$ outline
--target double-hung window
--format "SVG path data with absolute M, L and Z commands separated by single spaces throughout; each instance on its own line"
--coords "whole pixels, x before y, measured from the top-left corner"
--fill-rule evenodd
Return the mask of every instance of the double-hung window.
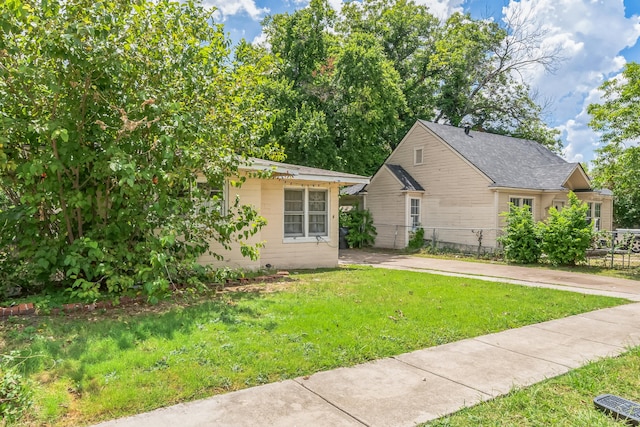
M 421 223 L 420 204 L 421 200 L 417 198 L 410 198 L 410 223 L 413 230 L 417 229 Z
M 512 204 L 516 207 L 522 207 L 527 206 L 532 213 L 533 209 L 533 198 L 515 197 L 510 197 L 509 201 Z
M 325 190 L 316 190 L 305 188 L 301 189 L 285 189 L 284 196 L 284 238 L 290 238 L 305 237 L 328 236 L 328 192 Z
M 224 193 L 223 188 L 219 187 L 213 186 L 206 182 L 197 182 L 196 184 L 200 194 L 202 196 L 201 203 L 198 204 L 198 207 L 204 209 L 210 213 L 215 211 L 223 215 L 225 211 L 224 200 Z
M 601 203 L 591 202 L 587 202 L 587 217 L 586 219 L 588 224 L 591 224 L 593 222 L 595 230 L 600 230 L 601 210 Z

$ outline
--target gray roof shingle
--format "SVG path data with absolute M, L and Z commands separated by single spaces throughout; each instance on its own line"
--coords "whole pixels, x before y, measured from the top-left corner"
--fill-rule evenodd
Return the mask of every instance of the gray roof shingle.
M 386 164 L 386 166 L 403 185 L 403 191 L 424 191 L 424 189 L 405 169 L 398 165 Z
M 569 163 L 545 147 L 534 141 L 483 132 L 472 131 L 467 135 L 462 128 L 420 120 L 421 124 L 428 128 L 493 181 L 492 186 L 533 189 L 540 190 L 560 190 L 576 168 L 580 167 L 578 163 Z

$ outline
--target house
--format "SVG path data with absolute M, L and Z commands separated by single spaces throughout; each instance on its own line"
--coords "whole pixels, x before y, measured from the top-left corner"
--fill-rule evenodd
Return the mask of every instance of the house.
M 223 256 L 222 262 L 209 254 L 202 255 L 199 260 L 199 264 L 233 268 L 257 269 L 269 266 L 276 268 L 310 268 L 333 267 L 338 266 L 339 226 L 339 192 L 341 187 L 357 184 L 368 184 L 369 178 L 351 174 L 251 158 L 239 167 L 239 174 L 244 176 L 246 180 L 241 187 L 234 187 L 228 180 L 222 190 L 222 200 L 234 200 L 237 196 L 241 204 L 252 206 L 268 223 L 247 242 L 254 244 L 263 243 L 258 260 L 252 260 L 241 255 L 239 243 L 230 250 L 225 250 L 215 241 L 211 241 L 211 248 L 214 252 Z M 270 171 L 270 177 L 257 177 L 255 172 Z
M 406 248 L 413 231 L 421 226 L 425 231 L 425 239 L 444 246 L 453 246 L 459 249 L 497 248 L 496 240 L 505 224 L 505 218 L 500 214 L 509 210 L 510 203 L 530 206 L 535 221 L 544 220 L 552 206 L 560 210 L 567 202 L 568 191 L 572 191 L 589 206 L 588 220 L 594 220 L 597 228 L 610 230 L 612 226 L 612 192 L 594 190 L 587 175 L 579 163 L 568 163 L 559 156 L 534 141 L 481 132 L 418 120 L 367 185 L 358 192 L 372 214 L 377 231 L 376 246 L 386 248 Z

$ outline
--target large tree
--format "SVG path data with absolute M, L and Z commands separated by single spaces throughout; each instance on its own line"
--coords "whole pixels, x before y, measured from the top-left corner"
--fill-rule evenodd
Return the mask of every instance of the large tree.
M 542 109 L 533 99 L 532 92 L 521 76 L 530 66 L 541 66 L 550 70 L 558 54 L 541 49 L 542 38 L 539 31 L 530 31 L 530 18 L 513 15 L 502 25 L 456 13 L 443 23 L 413 0 L 366 0 L 346 3 L 338 14 L 323 0 L 312 0 L 308 7 L 286 14 L 269 17 L 264 22 L 268 48 L 256 48 L 250 58 L 273 54 L 276 59 L 271 81 L 264 88 L 277 117 L 274 127 L 265 140 L 281 144 L 292 162 L 365 174 L 372 174 L 418 118 L 456 125 L 468 124 L 477 129 L 537 140 L 557 152 L 561 147 L 558 132 L 549 128 L 542 119 Z M 245 46 L 240 49 L 246 54 L 249 49 Z
M 625 227 L 640 227 L 640 148 L 638 144 L 640 140 L 640 64 L 628 63 L 620 75 L 604 83 L 600 88 L 603 92 L 602 102 L 589 105 L 588 112 L 593 116 L 589 126 L 601 133 L 601 138 L 605 145 L 597 151 L 597 156 L 593 163 L 594 184 L 611 189 L 614 194 L 614 218 L 617 225 Z
M 261 71 L 247 65 L 232 67 L 222 27 L 211 24 L 212 12 L 191 1 L 180 3 L 120 0 L 101 2 L 85 0 L 12 0 L 0 4 L 0 189 L 10 201 L 0 215 L 0 281 L 26 286 L 56 280 L 79 296 L 92 299 L 102 287 L 116 293 L 140 284 L 151 295 L 166 289 L 182 265 L 189 264 L 209 248 L 209 238 L 228 245 L 232 240 L 253 233 L 263 222 L 252 209 L 229 202 L 229 212 L 214 208 L 219 195 L 195 185 L 196 174 L 204 175 L 213 189 L 234 172 L 244 155 L 255 154 L 254 143 L 265 127 L 263 107 L 255 91 Z M 29 272 L 21 283 L 14 272 Z
M 400 78 L 391 61 L 387 59 L 382 49 L 371 35 L 362 33 L 340 34 L 332 31 L 335 14 L 326 0 L 312 0 L 309 7 L 287 14 L 276 15 L 265 20 L 265 30 L 271 51 L 240 45 L 238 50 L 243 61 L 250 62 L 264 55 L 273 54 L 276 58 L 272 78 L 262 89 L 269 99 L 277 118 L 271 131 L 265 140 L 282 144 L 290 162 L 331 169 L 347 170 L 354 173 L 370 174 L 381 164 L 390 152 L 390 142 L 396 139 L 402 126 L 398 116 L 406 107 L 400 84 Z
M 534 139 L 556 151 L 561 148 L 558 132 L 549 128 L 542 119 L 542 109 L 535 101 L 533 93 L 522 77 L 530 67 L 542 67 L 550 72 L 560 58 L 557 51 L 543 48 L 543 36 L 541 27 L 532 23 L 531 17 L 511 13 L 501 25 L 492 21 L 472 19 L 469 15 L 456 13 L 442 23 L 429 13 L 429 9 L 410 0 L 366 0 L 345 5 L 339 28 L 344 32 L 367 32 L 375 36 L 401 77 L 402 89 L 408 105 L 407 113 L 402 115 L 406 129 L 417 119 L 426 119 L 458 126 L 464 123 L 477 129 Z

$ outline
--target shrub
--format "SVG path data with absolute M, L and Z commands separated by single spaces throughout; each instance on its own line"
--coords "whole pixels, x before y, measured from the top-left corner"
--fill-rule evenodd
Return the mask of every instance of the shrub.
M 408 243 L 407 249 L 411 250 L 417 250 L 421 249 L 424 245 L 424 229 L 420 227 L 415 230 L 412 235 Z
M 372 246 L 375 241 L 375 238 L 377 234 L 370 211 L 366 210 L 361 210 L 356 207 L 346 212 L 342 212 L 340 216 L 340 226 L 348 228 L 348 232 L 345 237 L 346 241 L 350 248 L 360 248 Z
M 586 222 L 586 215 L 588 208 L 586 203 L 580 201 L 574 193 L 570 192 L 568 198 L 569 202 L 567 206 L 559 212 L 553 206 L 549 210 L 549 216 L 545 222 L 540 224 L 540 233 L 542 240 L 541 248 L 552 264 L 573 265 L 586 259 L 586 250 L 590 247 L 594 232 L 593 225 Z
M 19 419 L 30 409 L 33 404 L 32 397 L 32 392 L 25 379 L 12 364 L 16 357 L 14 353 L 7 355 L 0 355 L 0 420 L 4 420 L 7 426 Z
M 500 215 L 506 217 L 506 226 L 504 230 L 504 234 L 498 238 L 499 243 L 503 245 L 504 251 L 504 258 L 509 262 L 520 263 L 524 264 L 529 263 L 538 263 L 541 254 L 540 241 L 537 228 L 529 206 L 518 207 L 511 204 L 509 212 L 505 212 Z

